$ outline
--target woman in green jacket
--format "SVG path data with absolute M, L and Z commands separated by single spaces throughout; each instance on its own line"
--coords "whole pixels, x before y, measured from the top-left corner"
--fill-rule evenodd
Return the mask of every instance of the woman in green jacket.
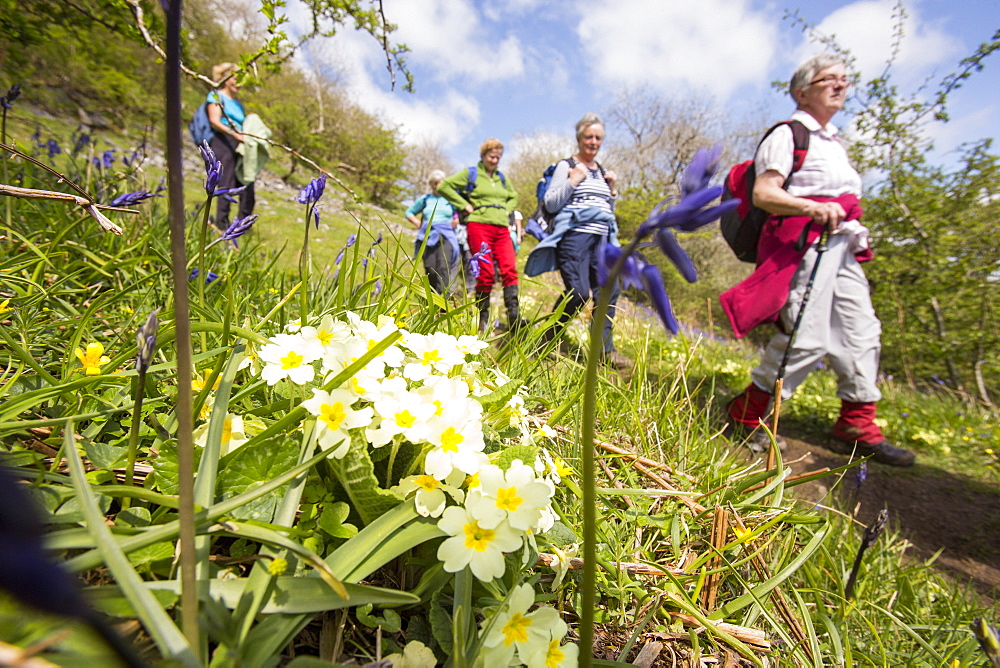
M 440 184 L 438 192 L 464 215 L 470 250 L 483 259 L 478 261 L 478 277 L 476 287 L 480 332 L 485 332 L 489 324 L 490 294 L 495 280 L 498 274 L 503 284 L 504 302 L 508 316 L 508 328 L 513 331 L 524 322 L 519 315 L 518 284 L 514 246 L 508 230 L 509 215 L 517 206 L 517 193 L 498 168 L 503 152 L 503 145 L 498 139 L 486 139 L 480 148 L 481 159 L 477 166 L 465 169 L 447 178 Z

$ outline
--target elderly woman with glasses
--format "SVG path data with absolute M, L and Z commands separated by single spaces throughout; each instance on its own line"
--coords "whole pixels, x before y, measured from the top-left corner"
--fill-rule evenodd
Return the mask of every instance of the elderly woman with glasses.
M 841 408 L 830 446 L 834 451 L 868 457 L 889 465 L 910 466 L 915 460 L 913 453 L 889 444 L 876 422 L 876 402 L 882 397 L 877 385 L 881 328 L 870 299 L 869 285 L 860 263 L 871 258 L 867 230 L 860 223 L 861 178 L 850 162 L 831 119 L 844 105 L 849 84 L 845 65 L 839 56 L 821 53 L 800 65 L 790 81 L 790 93 L 798 106 L 790 118 L 808 130 L 808 149 L 798 169 L 793 169 L 794 140 L 790 123 L 777 128 L 761 143 L 755 157 L 756 178 L 752 203 L 770 214 L 760 237 L 756 272 L 720 297 L 737 337 L 764 322 L 775 322 L 780 330 L 771 340 L 759 365 L 751 373 L 752 383 L 727 406 L 730 423 L 736 435 L 746 437 L 749 447 L 759 451 L 767 448 L 770 438 L 756 427 L 767 418 L 779 370 L 788 350 L 781 398 L 788 398 L 825 357 L 836 375 Z M 791 335 L 815 264 L 818 268 L 797 330 Z M 830 232 L 826 248 L 818 253 L 817 244 L 825 227 Z

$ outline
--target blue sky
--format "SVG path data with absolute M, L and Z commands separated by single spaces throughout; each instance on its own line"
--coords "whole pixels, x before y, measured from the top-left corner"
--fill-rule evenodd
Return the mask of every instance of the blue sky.
M 483 2 L 476 0 L 383 0 L 387 19 L 399 25 L 395 38 L 412 48 L 407 60 L 416 80 L 416 94 L 390 90 L 384 56 L 370 37 L 347 30 L 324 42 L 311 45 L 299 62 L 337 76 L 357 103 L 398 126 L 407 142 L 439 144 L 458 166 L 471 164 L 484 137 L 497 136 L 516 152 L 518 138 L 543 133 L 571 136 L 573 123 L 586 111 L 606 111 L 623 85 L 640 86 L 668 97 L 696 93 L 732 110 L 762 106 L 768 122 L 788 115 L 792 100 L 770 88 L 772 79 L 786 80 L 797 63 L 818 50 L 792 22 L 782 19 L 787 10 L 798 10 L 802 17 L 852 50 L 864 77 L 880 73 L 889 54 L 894 3 L 890 0 L 799 0 L 795 2 L 745 0 L 514 0 Z M 928 78 L 937 81 L 1000 27 L 1000 0 L 908 0 L 904 38 L 893 74 L 906 91 Z M 994 55 L 974 78 L 951 98 L 952 123 L 927 127 L 943 157 L 963 142 L 997 135 L 1000 128 L 1000 55 Z M 842 114 L 834 121 L 843 126 L 850 120 Z

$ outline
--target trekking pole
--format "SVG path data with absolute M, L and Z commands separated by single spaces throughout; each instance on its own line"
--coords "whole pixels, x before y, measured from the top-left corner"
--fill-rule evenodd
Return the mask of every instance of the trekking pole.
M 827 249 L 827 242 L 829 234 L 829 225 L 825 225 L 822 231 L 816 246 L 817 255 L 804 291 L 798 312 L 776 376 L 774 390 L 772 433 L 777 436 L 782 397 L 783 383 L 790 352 L 801 323 L 815 280 L 822 255 Z M 767 469 L 770 470 L 775 464 L 774 448 L 769 448 L 767 462 Z M 809 231 L 808 224 L 799 240 L 803 243 Z

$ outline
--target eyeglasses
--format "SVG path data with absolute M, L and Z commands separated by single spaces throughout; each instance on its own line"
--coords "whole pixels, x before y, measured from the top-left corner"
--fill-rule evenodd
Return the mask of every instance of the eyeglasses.
M 845 76 L 827 75 L 827 76 L 811 81 L 810 85 L 832 86 L 839 84 L 846 87 L 851 84 L 850 80 Z

